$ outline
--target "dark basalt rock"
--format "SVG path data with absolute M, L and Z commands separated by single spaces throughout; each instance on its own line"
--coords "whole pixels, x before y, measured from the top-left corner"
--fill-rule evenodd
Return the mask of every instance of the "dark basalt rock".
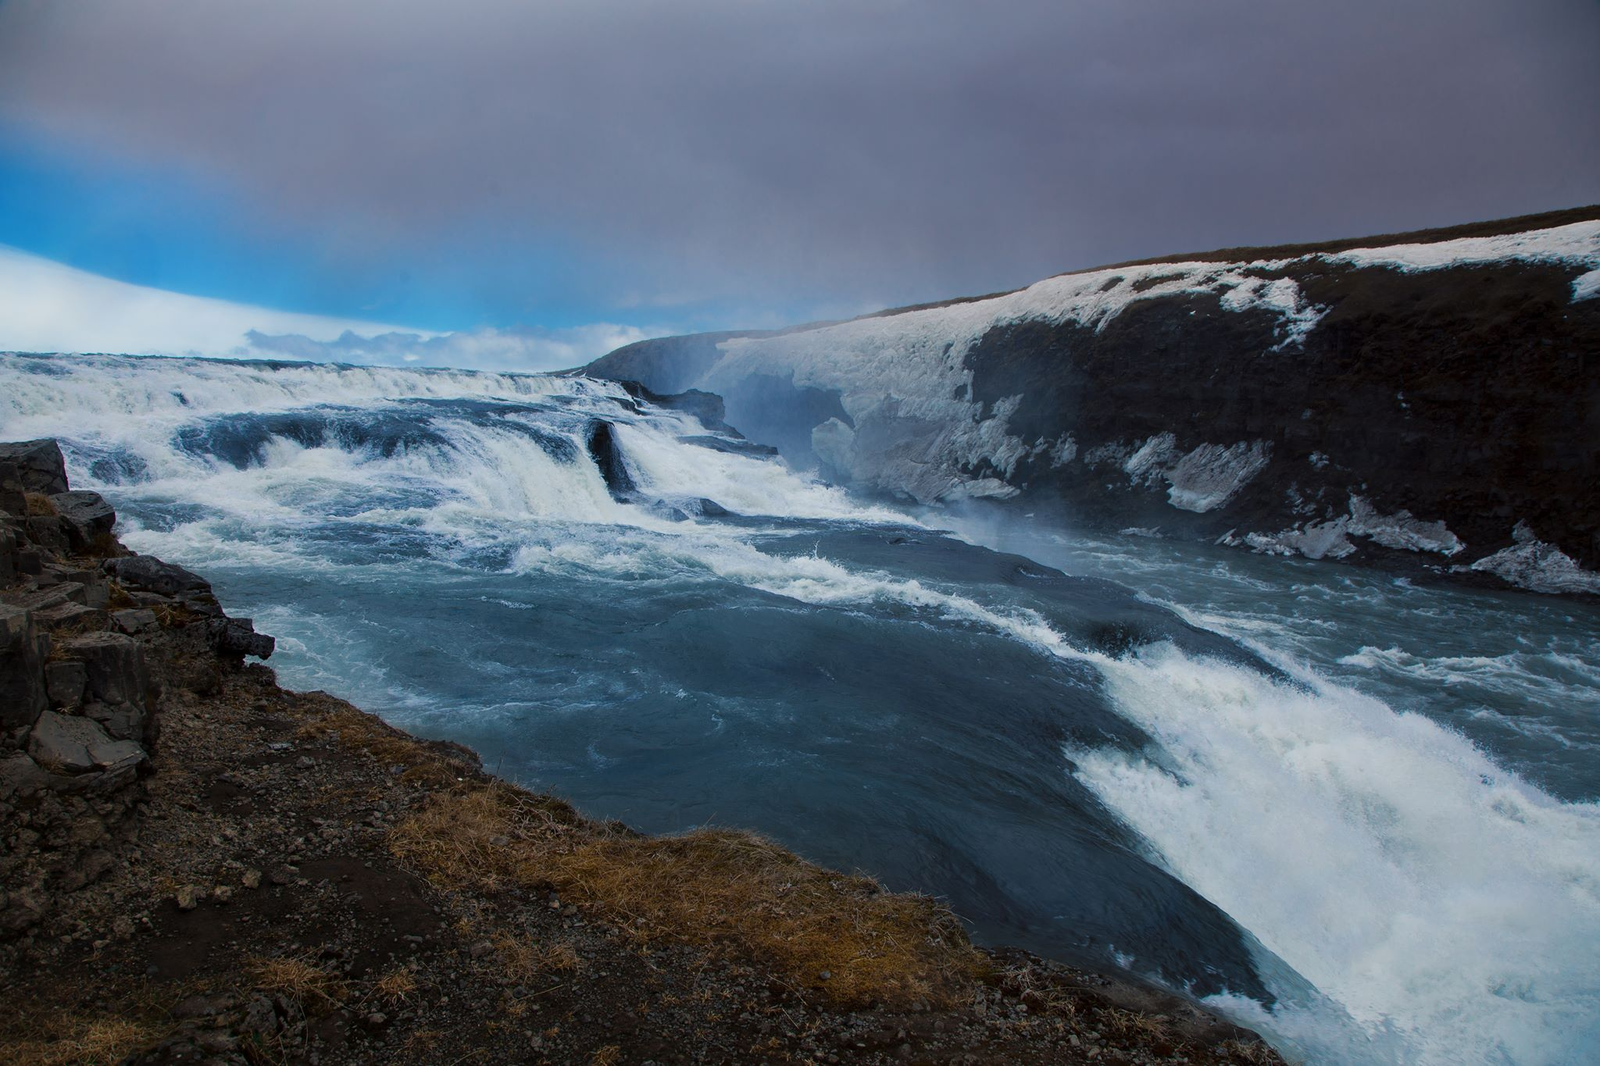
M 629 395 L 658 407 L 688 414 L 700 421 L 708 430 L 736 437 L 742 436 L 737 430 L 727 424 L 724 400 L 718 395 L 696 389 L 689 389 L 675 393 L 657 393 L 639 382 L 630 380 L 616 381 Z
M 88 549 L 101 538 L 111 533 L 116 520 L 114 509 L 95 491 L 75 490 L 55 494 L 50 498 L 65 525 L 65 529 L 73 550 L 81 552 Z
M 14 464 L 25 491 L 50 495 L 66 492 L 68 487 L 64 458 L 57 442 L 53 438 L 11 443 L 0 443 L 0 463 Z
M 0 742 L 27 732 L 49 705 L 44 669 L 49 652 L 49 637 L 36 626 L 31 611 L 0 603 Z
M 637 491 L 637 485 L 629 471 L 611 424 L 603 421 L 597 421 L 590 426 L 586 436 L 586 450 L 596 464 L 612 497 L 621 501 L 630 497 Z
M 682 442 L 728 454 L 739 454 L 767 458 L 774 457 L 780 454 L 779 449 L 773 446 L 750 441 L 741 437 L 735 439 L 709 435 L 696 435 L 677 438 Z
M 123 584 L 169 597 L 200 593 L 209 594 L 212 588 L 205 579 L 182 567 L 147 556 L 137 555 L 108 560 L 104 564 L 105 571 Z
M 270 657 L 275 649 L 275 638 L 255 632 L 252 620 L 247 618 L 212 618 L 205 623 L 208 643 L 221 656 L 233 659 L 242 659 L 248 654 L 263 659 Z

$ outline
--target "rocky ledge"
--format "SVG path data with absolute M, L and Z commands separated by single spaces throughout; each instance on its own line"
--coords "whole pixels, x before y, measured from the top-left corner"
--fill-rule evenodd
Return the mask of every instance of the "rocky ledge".
M 54 441 L 0 446 L 0 966 L 9 1000 L 0 1021 L 0 1060 L 9 1063 L 168 1063 L 1119 1062 L 1279 1062 L 1259 1040 L 1181 1000 L 1122 978 L 1089 974 L 1015 952 L 975 950 L 952 914 L 932 899 L 884 892 L 872 879 L 818 868 L 758 837 L 722 829 L 657 839 L 586 819 L 562 801 L 493 779 L 466 748 L 411 737 L 327 694 L 284 691 L 264 664 L 273 640 L 224 612 L 203 577 L 121 547 L 113 535 L 114 512 L 95 493 L 70 493 Z

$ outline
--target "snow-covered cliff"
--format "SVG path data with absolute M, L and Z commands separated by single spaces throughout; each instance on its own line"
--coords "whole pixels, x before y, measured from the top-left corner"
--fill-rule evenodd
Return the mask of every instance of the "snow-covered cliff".
M 1413 555 L 1538 587 L 1529 566 L 1488 563 L 1509 553 L 1555 561 L 1564 591 L 1600 554 L 1600 208 L 1390 238 L 1148 261 L 1056 276 L 1016 292 L 775 333 L 673 338 L 631 345 L 594 363 L 590 374 L 638 379 L 658 391 L 695 387 L 724 395 L 730 422 L 789 457 L 857 487 L 925 502 L 1026 497 L 1029 508 L 1058 504 L 1076 521 L 1216 539 L 1262 551 L 1325 557 Z

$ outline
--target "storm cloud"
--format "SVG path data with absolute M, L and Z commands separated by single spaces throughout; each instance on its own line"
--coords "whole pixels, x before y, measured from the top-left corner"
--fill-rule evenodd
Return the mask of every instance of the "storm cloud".
M 722 0 L 420 3 L 289 0 L 250 5 L 198 0 L 82 0 L 70 4 L 14 1 L 0 6 L 0 123 L 106 157 L 180 168 L 233 191 L 265 224 L 312 236 L 321 257 L 355 272 L 400 257 L 478 273 L 488 289 L 531 254 L 561 264 L 527 300 L 580 299 L 621 319 L 670 321 L 674 309 L 718 302 L 759 314 L 776 306 L 839 311 L 1011 287 L 1063 270 L 1171 251 L 1381 232 L 1563 207 L 1600 200 L 1600 6 L 1589 0 L 1430 0 L 1304 4 L 1263 0 L 957 3 Z

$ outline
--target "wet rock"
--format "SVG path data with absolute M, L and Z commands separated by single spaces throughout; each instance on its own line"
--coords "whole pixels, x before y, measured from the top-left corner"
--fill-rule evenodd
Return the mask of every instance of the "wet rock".
M 240 660 L 247 655 L 253 655 L 263 659 L 270 657 L 275 647 L 275 638 L 265 634 L 255 633 L 252 619 L 214 618 L 206 622 L 206 637 L 212 648 L 221 656 Z
M 0 443 L 0 461 L 14 465 L 25 491 L 50 495 L 67 492 L 68 486 L 63 454 L 54 439 L 39 439 L 24 442 Z
M 80 552 L 88 550 L 112 531 L 116 518 L 114 510 L 98 493 L 84 490 L 58 492 L 50 497 L 62 521 L 73 550 Z
M 25 735 L 49 704 L 43 665 L 49 653 L 49 638 L 35 623 L 30 611 L 8 605 L 0 605 L 0 732 L 0 741 Z
M 609 422 L 597 421 L 589 427 L 586 443 L 587 452 L 596 464 L 611 495 L 617 499 L 625 498 L 637 491 L 637 486 L 626 464 L 620 447 L 616 441 L 614 428 Z

